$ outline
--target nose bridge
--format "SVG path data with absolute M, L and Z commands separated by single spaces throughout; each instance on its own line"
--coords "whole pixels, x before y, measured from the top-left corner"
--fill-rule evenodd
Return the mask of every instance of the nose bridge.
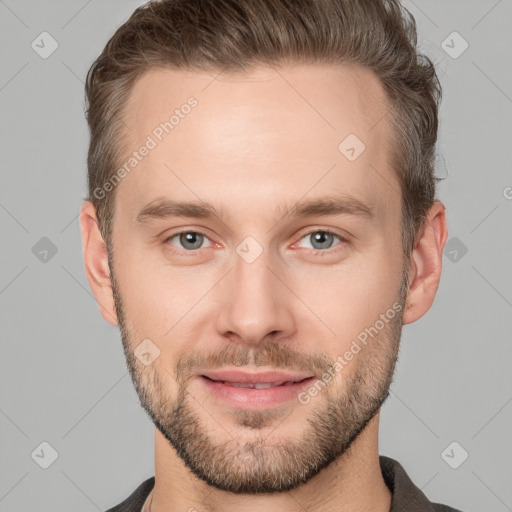
M 258 343 L 270 333 L 277 332 L 281 335 L 290 335 L 294 328 L 293 316 L 291 310 L 290 295 L 283 283 L 276 276 L 276 262 L 269 250 L 260 245 L 255 239 L 249 237 L 240 243 L 233 255 L 233 270 L 224 284 L 223 290 L 224 298 L 221 302 L 221 310 L 217 320 L 217 328 L 222 335 L 229 332 L 237 334 L 243 341 L 252 344 Z

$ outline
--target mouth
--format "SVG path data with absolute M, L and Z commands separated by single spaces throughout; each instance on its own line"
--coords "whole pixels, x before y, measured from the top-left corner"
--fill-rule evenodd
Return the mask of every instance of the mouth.
M 228 386 L 240 388 L 261 389 L 267 389 L 282 386 L 289 386 L 312 379 L 312 377 L 307 377 L 303 379 L 299 380 L 293 380 L 281 382 L 257 382 L 253 383 L 241 382 L 234 382 L 219 380 L 215 380 L 208 377 L 204 375 L 201 376 L 213 382 L 218 382 Z
M 256 374 L 238 373 L 234 375 L 225 373 L 214 375 L 199 375 L 199 379 L 206 390 L 211 395 L 224 403 L 236 408 L 249 408 L 253 409 L 273 407 L 298 398 L 299 393 L 305 388 L 313 383 L 315 376 L 282 374 L 278 375 L 274 372 Z

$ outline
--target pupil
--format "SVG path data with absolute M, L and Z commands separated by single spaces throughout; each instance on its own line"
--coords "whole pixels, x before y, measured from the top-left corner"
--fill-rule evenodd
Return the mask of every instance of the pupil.
M 202 244 L 202 235 L 201 235 L 197 233 L 189 232 L 190 233 L 181 234 L 180 239 L 180 241 L 185 248 L 189 249 L 193 249 L 200 248 Z M 188 244 L 192 244 L 192 247 L 186 245 Z
M 314 234 L 314 238 L 315 242 L 319 242 L 321 246 L 320 248 L 327 248 L 325 247 L 326 241 L 325 243 L 326 238 L 329 242 L 332 236 L 331 234 L 326 232 L 321 231 Z M 328 249 L 330 245 L 327 241 L 327 247 Z

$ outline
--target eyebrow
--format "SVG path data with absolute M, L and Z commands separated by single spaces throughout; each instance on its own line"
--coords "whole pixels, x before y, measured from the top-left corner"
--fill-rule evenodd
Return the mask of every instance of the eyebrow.
M 321 198 L 303 200 L 287 207 L 277 207 L 276 223 L 286 216 L 299 217 L 349 215 L 361 217 L 371 221 L 375 221 L 375 212 L 373 206 L 355 197 L 342 194 L 325 196 Z M 141 209 L 136 216 L 136 224 L 142 224 L 154 219 L 165 219 L 171 217 L 181 217 L 207 219 L 215 217 L 222 219 L 227 217 L 224 206 L 218 209 L 210 203 L 202 201 L 190 202 L 177 201 L 161 197 L 152 201 Z

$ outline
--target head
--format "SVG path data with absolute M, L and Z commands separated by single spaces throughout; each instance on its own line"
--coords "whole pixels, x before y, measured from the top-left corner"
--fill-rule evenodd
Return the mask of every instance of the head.
M 87 276 L 105 319 L 120 328 L 129 371 L 142 404 L 154 423 L 195 476 L 230 493 L 280 492 L 298 486 L 344 455 L 377 414 L 387 395 L 396 363 L 402 326 L 423 316 L 432 304 L 440 277 L 442 248 L 447 240 L 443 206 L 435 199 L 434 155 L 441 90 L 431 61 L 417 53 L 415 21 L 396 1 L 317 1 L 251 0 L 246 2 L 176 0 L 151 2 L 137 9 L 116 32 L 89 71 L 86 87 L 91 138 L 88 158 L 89 196 L 82 209 L 81 220 Z M 227 405 L 205 385 L 205 371 L 237 367 L 253 372 L 277 369 L 304 372 L 314 380 L 293 399 L 264 408 Z M 150 354 L 150 365 L 141 361 L 139 348 Z

